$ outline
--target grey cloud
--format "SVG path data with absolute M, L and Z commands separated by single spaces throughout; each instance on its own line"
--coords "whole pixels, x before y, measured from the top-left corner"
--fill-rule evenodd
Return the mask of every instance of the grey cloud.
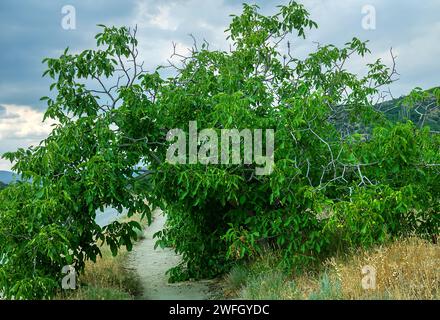
M 15 113 L 8 113 L 6 108 L 2 105 L 0 105 L 0 122 L 3 119 L 16 119 L 20 117 L 19 114 Z
M 45 67 L 41 62 L 44 57 L 55 56 L 67 46 L 81 50 L 94 44 L 93 36 L 97 30 L 96 24 L 102 23 L 107 24 L 122 24 L 124 20 L 120 18 L 131 16 L 131 11 L 134 6 L 133 1 L 106 1 L 102 0 L 88 1 L 69 1 L 76 8 L 77 30 L 64 30 L 61 26 L 62 13 L 61 8 L 68 3 L 59 0 L 46 2 L 34 0 L 17 1 L 8 0 L 0 2 L 0 45 L 2 49 L 2 58 L 0 62 L 0 103 L 21 104 L 30 105 L 41 109 L 45 106 L 39 102 L 39 98 L 47 94 L 50 81 L 41 77 Z
M 0 44 L 2 48 L 2 58 L 0 62 L 0 103 L 31 105 L 42 110 L 46 106 L 38 101 L 40 97 L 48 94 L 49 79 L 41 79 L 44 68 L 40 61 L 45 57 L 57 55 L 67 46 L 76 51 L 94 46 L 94 35 L 98 29 L 95 24 L 101 23 L 112 25 L 140 25 L 139 34 L 143 57 L 150 68 L 154 68 L 158 63 L 165 61 L 171 49 L 171 42 L 175 41 L 187 46 L 191 45 L 192 41 L 188 36 L 190 32 L 200 40 L 206 39 L 214 45 L 224 46 L 223 32 L 230 20 L 229 13 L 239 13 L 241 9 L 241 1 L 226 0 L 220 1 L 187 0 L 173 1 L 136 0 L 124 1 L 90 1 L 80 0 L 68 2 L 76 8 L 77 29 L 68 31 L 61 29 L 61 7 L 67 3 L 60 0 L 45 2 L 34 0 L 17 1 L 3 0 L 0 4 Z M 366 3 L 362 0 L 309 0 L 303 2 L 320 26 L 319 30 L 310 32 L 310 42 L 298 45 L 305 52 L 310 49 L 312 41 L 341 45 L 354 36 L 370 40 L 370 46 L 374 52 L 385 52 L 391 47 L 402 48 L 429 32 L 431 26 L 439 21 L 440 3 L 434 0 L 429 0 L 419 3 L 412 1 L 384 1 L 374 0 L 368 1 L 377 9 L 377 30 L 367 31 L 361 28 L 361 8 Z M 416 61 L 426 46 L 426 50 L 432 49 L 432 43 L 419 42 L 417 50 L 408 53 L 400 52 L 398 68 L 402 76 L 396 87 L 400 94 L 414 83 L 425 83 L 429 86 L 437 85 L 434 77 L 440 70 L 436 54 L 423 53 L 423 61 Z M 161 8 L 170 7 L 170 23 L 175 24 L 175 28 L 164 29 L 147 21 L 151 16 L 139 16 L 140 3 L 153 16 L 159 14 Z M 277 4 L 288 2 L 285 0 L 257 1 L 264 13 L 273 13 Z

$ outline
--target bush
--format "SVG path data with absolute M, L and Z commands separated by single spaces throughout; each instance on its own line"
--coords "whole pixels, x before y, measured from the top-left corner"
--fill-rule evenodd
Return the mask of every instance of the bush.
M 13 169 L 32 184 L 19 184 L 0 193 L 0 256 L 7 258 L 0 268 L 0 288 L 9 297 L 36 298 L 52 294 L 63 265 L 72 264 L 81 272 L 87 260 L 95 260 L 101 250 L 95 245 L 97 238 L 108 244 L 115 255 L 122 245 L 130 250 L 140 228 L 137 223 L 114 223 L 102 229 L 94 221 L 96 210 L 105 206 L 128 209 L 130 215 L 139 212 L 151 218 L 149 203 L 167 212 L 167 228 L 158 234 L 158 246 L 172 245 L 183 258 L 182 264 L 169 271 L 172 281 L 216 276 L 228 270 L 235 261 L 255 256 L 268 246 L 279 248 L 284 266 L 289 270 L 305 268 L 320 255 L 329 253 L 335 245 L 368 245 L 411 232 L 426 236 L 439 234 L 439 136 L 410 123 L 391 123 L 374 106 L 382 87 L 393 82 L 394 71 L 379 60 L 366 66 L 365 76 L 360 77 L 344 68 L 349 59 L 356 55 L 363 57 L 369 53 L 366 43 L 354 38 L 340 48 L 333 45 L 321 45 L 304 60 L 292 56 L 290 37 L 304 38 L 307 30 L 318 27 L 303 6 L 292 1 L 272 16 L 260 15 L 258 6 L 243 4 L 243 14 L 233 17 L 227 33 L 232 44 L 229 52 L 211 50 L 206 43 L 194 45 L 189 56 L 172 55 L 182 60 L 172 64 L 176 75 L 165 79 L 159 74 L 161 67 L 151 73 L 145 72 L 137 61 L 136 30 L 101 26 L 103 30 L 96 36 L 98 48 L 71 55 L 67 50 L 57 59 L 44 59 L 49 69 L 44 73 L 55 81 L 51 87 L 57 91 L 56 98 L 43 97 L 48 106 L 45 116 L 58 122 L 50 136 L 37 147 L 6 154 L 6 158 L 16 162 Z M 257 164 L 173 164 L 166 161 L 168 146 L 167 131 L 177 128 L 187 131 L 194 119 L 199 128 L 228 129 L 274 129 L 276 145 L 271 175 L 256 175 Z M 96 82 L 98 90 L 84 86 L 85 79 Z M 424 99 L 420 92 L 413 91 L 412 100 Z M 115 79 L 116 85 L 108 88 L 103 84 Z

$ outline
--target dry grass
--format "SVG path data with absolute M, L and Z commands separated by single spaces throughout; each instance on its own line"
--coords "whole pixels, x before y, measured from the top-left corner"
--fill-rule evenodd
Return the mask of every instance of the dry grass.
M 136 271 L 127 268 L 127 257 L 128 253 L 124 247 L 120 249 L 117 256 L 113 257 L 111 252 L 108 246 L 104 245 L 101 249 L 102 257 L 98 257 L 96 263 L 87 260 L 84 273 L 79 276 L 77 289 L 69 292 L 63 291 L 58 294 L 57 299 L 84 300 L 126 300 L 133 299 L 141 293 L 142 288 Z M 120 219 L 121 222 L 138 221 L 145 228 L 147 224 L 146 220 L 142 220 L 136 215 L 129 218 L 125 217 Z M 138 232 L 138 240 L 143 239 L 143 232 Z
M 247 278 L 243 281 L 243 271 L 233 271 L 236 275 L 226 277 L 224 284 L 224 292 L 230 297 L 235 297 L 247 299 L 377 299 L 440 299 L 440 245 L 413 238 L 399 241 L 383 246 L 368 250 L 362 250 L 346 255 L 335 257 L 323 263 L 321 270 L 317 272 L 311 272 L 292 278 L 281 272 L 273 264 L 273 254 L 269 254 L 272 258 L 265 258 L 253 263 L 248 270 Z M 362 289 L 362 268 L 367 265 L 376 268 L 376 288 L 368 290 Z
M 85 271 L 79 278 L 79 287 L 68 295 L 67 299 L 82 300 L 101 300 L 114 299 L 119 300 L 132 299 L 141 292 L 141 287 L 136 272 L 126 268 L 126 262 L 127 252 L 123 248 L 116 257 L 113 257 L 108 247 L 104 247 L 102 251 L 102 258 L 98 258 L 95 264 L 89 260 L 86 264 Z
M 395 242 L 387 246 L 377 248 L 372 251 L 362 251 L 345 261 L 332 260 L 328 261 L 333 279 L 341 284 L 343 298 L 350 299 L 386 298 L 393 299 L 440 299 L 440 246 L 415 238 Z M 361 285 L 362 277 L 361 271 L 362 267 L 367 265 L 372 266 L 376 269 L 376 290 L 364 290 Z

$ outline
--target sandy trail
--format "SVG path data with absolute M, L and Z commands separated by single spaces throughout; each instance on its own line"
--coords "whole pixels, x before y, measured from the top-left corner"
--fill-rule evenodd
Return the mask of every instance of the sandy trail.
M 159 211 L 155 211 L 153 223 L 145 230 L 145 239 L 136 244 L 129 256 L 128 263 L 130 268 L 136 270 L 141 280 L 143 288 L 143 295 L 138 299 L 155 300 L 160 300 L 164 299 L 173 300 L 204 300 L 209 298 L 209 281 L 184 282 L 172 284 L 168 284 L 168 278 L 165 274 L 166 271 L 180 262 L 180 257 L 173 250 L 168 248 L 162 249 L 159 247 L 155 250 L 154 248 L 155 240 L 153 236 L 155 232 L 162 230 L 166 220 L 165 216 Z

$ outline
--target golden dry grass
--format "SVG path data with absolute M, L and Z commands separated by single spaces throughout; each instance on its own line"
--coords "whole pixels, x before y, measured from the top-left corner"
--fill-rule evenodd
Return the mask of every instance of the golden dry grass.
M 340 282 L 342 296 L 347 299 L 387 298 L 392 299 L 439 299 L 440 295 L 440 246 L 415 238 L 395 242 L 389 245 L 380 247 L 370 251 L 360 251 L 344 261 L 333 259 L 328 262 L 334 281 Z M 361 270 L 366 265 L 374 267 L 376 271 L 376 290 L 366 290 L 361 287 L 362 276 Z
M 394 242 L 386 245 L 367 250 L 359 250 L 350 254 L 340 255 L 325 261 L 319 271 L 312 271 L 292 278 L 281 272 L 272 264 L 274 259 L 262 258 L 252 264 L 247 270 L 247 275 L 243 275 L 243 269 L 235 270 L 225 279 L 224 290 L 228 297 L 236 297 L 248 299 L 328 299 L 391 299 L 395 300 L 406 299 L 440 299 L 440 245 L 413 238 Z M 365 290 L 362 286 L 362 268 L 367 265 L 376 268 L 376 289 Z M 275 256 L 272 252 L 267 256 Z
M 79 278 L 79 285 L 77 289 L 70 292 L 66 295 L 63 291 L 61 298 L 66 299 L 83 300 L 87 300 L 91 299 L 96 300 L 119 299 L 132 299 L 141 291 L 140 283 L 135 272 L 126 268 L 125 263 L 127 252 L 123 250 L 114 258 L 109 249 L 105 246 L 102 251 L 102 258 L 97 258 L 96 264 L 88 260 L 83 274 Z
M 79 276 L 78 287 L 76 290 L 60 292 L 56 298 L 57 299 L 90 300 L 117 300 L 134 299 L 142 290 L 141 285 L 135 270 L 128 269 L 126 261 L 128 253 L 125 247 L 119 249 L 117 257 L 113 257 L 111 252 L 108 246 L 104 245 L 101 249 L 102 257 L 98 257 L 96 263 L 89 261 L 86 262 L 84 273 Z M 144 229 L 147 225 L 146 219 L 141 221 L 139 215 L 135 215 L 129 218 L 125 217 L 120 219 L 119 222 L 139 221 Z M 139 231 L 138 238 L 142 238 L 142 232 Z

